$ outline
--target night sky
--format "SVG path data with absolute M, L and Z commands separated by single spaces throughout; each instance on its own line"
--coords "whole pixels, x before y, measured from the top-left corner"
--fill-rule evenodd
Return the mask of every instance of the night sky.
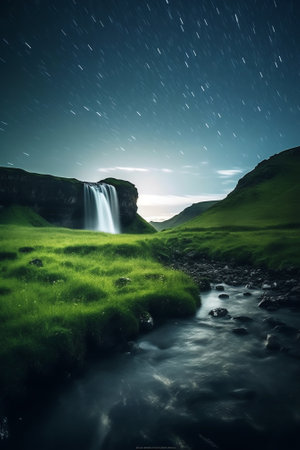
M 300 119 L 300 2 L 296 0 L 7 0 L 0 0 L 0 165 L 96 182 L 109 176 L 126 179 L 136 184 L 140 194 L 139 212 L 148 219 L 173 215 L 195 201 L 222 198 L 234 188 L 238 179 L 262 160 L 280 151 L 299 145 Z

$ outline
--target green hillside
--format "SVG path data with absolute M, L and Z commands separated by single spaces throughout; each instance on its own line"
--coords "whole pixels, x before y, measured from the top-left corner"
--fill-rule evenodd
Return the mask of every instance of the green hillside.
M 122 231 L 123 233 L 132 234 L 144 234 L 155 233 L 156 229 L 148 222 L 144 219 L 138 214 L 136 214 L 136 216 L 132 223 L 128 225 L 123 226 Z
M 300 192 L 300 182 L 299 178 L 300 170 L 300 146 L 296 148 L 284 151 L 271 157 L 267 160 L 261 162 L 255 169 L 244 176 L 238 183 L 235 189 L 223 200 L 201 215 L 184 224 L 184 228 L 192 229 L 203 228 L 246 227 L 258 227 L 256 228 L 293 226 L 300 225 L 300 210 L 299 206 Z
M 217 203 L 217 201 L 204 201 L 206 202 L 201 202 L 193 204 L 183 210 L 183 211 L 169 219 L 162 222 L 150 222 L 153 227 L 158 231 L 179 226 L 194 218 L 198 216 Z
M 16 205 L 9 206 L 0 208 L 0 225 L 7 225 L 9 224 L 22 226 L 47 227 L 51 226 L 45 219 L 40 216 L 29 207 Z

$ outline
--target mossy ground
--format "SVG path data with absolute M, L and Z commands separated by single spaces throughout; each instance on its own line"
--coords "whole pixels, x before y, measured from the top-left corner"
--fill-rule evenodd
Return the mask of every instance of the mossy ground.
M 190 315 L 194 313 L 200 300 L 196 287 L 186 275 L 164 267 L 154 260 L 149 243 L 150 236 L 110 235 L 99 233 L 53 228 L 39 228 L 1 225 L 1 234 L 0 270 L 1 274 L 0 289 L 0 336 L 1 340 L 0 357 L 1 372 L 0 377 L 0 386 L 11 392 L 16 392 L 24 387 L 27 379 L 34 375 L 47 375 L 63 368 L 68 369 L 83 362 L 89 350 L 109 347 L 115 343 L 135 337 L 139 331 L 139 318 L 146 310 L 155 318 Z M 37 259 L 42 260 L 42 266 L 30 263 Z M 124 283 L 118 283 L 119 277 L 130 278 Z

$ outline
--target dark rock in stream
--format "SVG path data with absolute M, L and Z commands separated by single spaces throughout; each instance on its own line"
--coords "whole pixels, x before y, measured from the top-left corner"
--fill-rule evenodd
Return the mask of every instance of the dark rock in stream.
M 221 293 L 218 297 L 218 298 L 223 299 L 228 299 L 229 297 L 229 295 L 224 293 L 222 295 Z
M 209 280 L 206 278 L 202 278 L 197 282 L 200 292 L 204 292 L 209 291 L 211 290 L 211 286 Z
M 278 340 L 277 337 L 271 334 L 268 334 L 266 340 L 265 345 L 266 349 L 273 351 L 277 351 L 280 350 L 280 345 Z
M 247 329 L 246 329 L 242 327 L 238 328 L 234 328 L 232 331 L 234 334 L 242 336 L 243 335 L 247 335 L 248 333 Z
M 224 291 L 224 286 L 220 285 L 218 285 L 214 288 L 218 291 Z
M 212 310 L 208 313 L 213 317 L 224 317 L 228 315 L 228 310 L 225 308 L 217 308 Z
M 233 319 L 239 321 L 243 323 L 252 322 L 253 320 L 253 319 L 247 316 L 235 316 L 237 317 L 233 317 Z
M 224 291 L 224 286 L 220 283 L 225 283 L 232 286 L 246 286 L 247 292 L 242 293 L 246 297 L 250 297 L 251 294 L 250 289 L 260 290 L 263 289 L 264 293 L 259 306 L 264 309 L 274 311 L 284 307 L 296 308 L 300 308 L 300 270 L 292 267 L 282 270 L 274 270 L 246 265 L 242 266 L 230 261 L 225 265 L 222 261 L 215 260 L 204 255 L 198 255 L 197 259 L 193 258 L 189 258 L 188 254 L 174 251 L 173 259 L 170 261 L 173 268 L 181 270 L 190 275 L 199 286 L 203 278 L 207 278 L 211 284 L 216 284 L 215 289 L 220 291 Z
M 258 307 L 265 309 L 269 311 L 274 311 L 278 309 L 279 307 L 279 305 L 274 298 L 270 297 L 264 297 L 260 302 L 258 305 Z
M 285 324 L 281 321 L 277 319 L 272 318 L 274 317 L 269 317 L 264 319 L 263 318 L 263 322 L 268 324 L 270 327 L 274 327 L 278 325 L 283 325 Z

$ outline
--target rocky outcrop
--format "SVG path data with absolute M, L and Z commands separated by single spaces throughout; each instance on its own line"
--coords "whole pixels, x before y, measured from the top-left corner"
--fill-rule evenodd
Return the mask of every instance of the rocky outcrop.
M 0 168 L 0 206 L 8 206 L 16 204 L 29 207 L 50 223 L 59 226 L 74 228 L 84 228 L 84 207 L 83 182 L 75 179 L 63 178 L 49 175 L 30 173 L 22 169 L 8 168 Z M 124 226 L 129 224 L 136 219 L 138 193 L 136 187 L 129 182 L 112 178 L 102 181 L 114 185 L 117 191 L 120 205 L 121 224 Z
M 73 179 L 62 178 L 46 175 L 30 173 L 20 169 L 8 168 L 0 168 L 0 205 L 4 206 L 8 206 L 16 204 L 30 207 L 41 216 L 54 225 L 75 228 L 83 228 L 83 212 L 84 208 L 83 201 L 83 185 L 80 181 Z

